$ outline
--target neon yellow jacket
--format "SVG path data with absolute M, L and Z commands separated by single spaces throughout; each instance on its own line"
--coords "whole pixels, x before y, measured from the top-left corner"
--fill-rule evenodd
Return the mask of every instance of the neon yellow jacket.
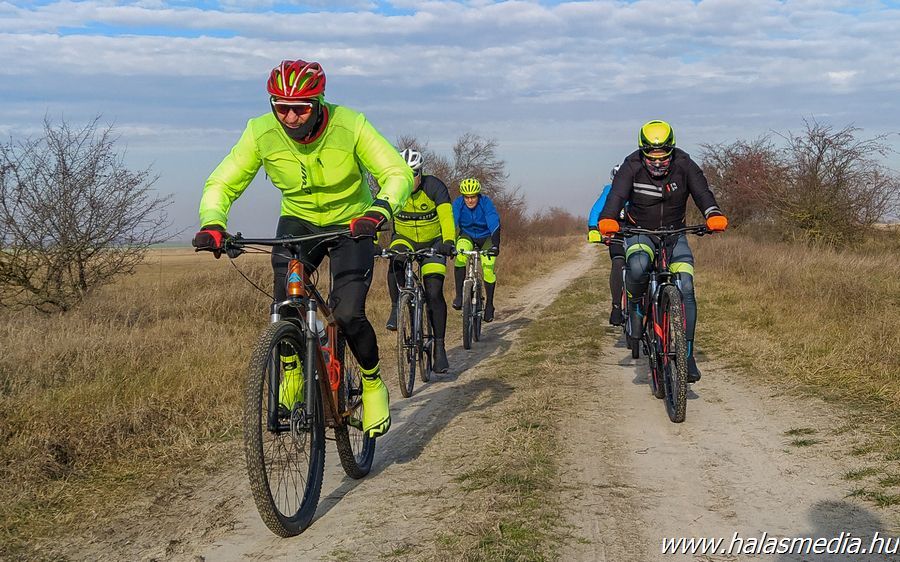
M 297 217 L 319 226 L 342 225 L 368 211 L 374 201 L 364 175 L 366 170 L 370 170 L 380 187 L 378 198 L 388 203 L 393 213 L 401 208 L 411 193 L 413 182 L 412 171 L 396 150 L 366 119 L 364 115 L 343 106 L 325 103 L 329 118 L 326 129 L 318 139 L 307 145 L 298 143 L 289 138 L 275 116 L 270 113 L 249 120 L 243 134 L 230 152 L 207 179 L 201 200 L 199 213 L 201 226 L 212 225 L 226 227 L 230 206 L 244 191 L 262 166 L 274 185 L 282 191 L 281 215 Z
M 395 213 L 394 220 L 394 232 L 414 242 L 429 242 L 439 238 L 443 241 L 453 243 L 455 239 L 455 226 L 449 193 L 445 184 L 437 177 L 430 175 L 423 175 L 419 189 L 413 193 L 399 212 Z

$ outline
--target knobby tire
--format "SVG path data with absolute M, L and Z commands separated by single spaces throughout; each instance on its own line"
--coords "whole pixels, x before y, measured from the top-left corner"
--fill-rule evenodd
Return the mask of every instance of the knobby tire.
M 470 278 L 464 281 L 463 288 L 462 308 L 463 318 L 463 347 L 467 350 L 471 349 L 474 332 L 474 318 L 475 314 L 473 298 L 473 282 Z
M 306 356 L 306 338 L 298 326 L 287 320 L 271 324 L 263 331 L 252 353 L 245 383 L 244 394 L 243 429 L 246 464 L 252 494 L 262 520 L 271 531 L 281 537 L 295 536 L 306 529 L 313 519 L 321 492 L 325 459 L 325 431 L 321 395 L 316 387 L 313 407 L 297 406 L 290 412 L 277 406 L 277 429 L 269 430 L 270 391 L 277 405 L 281 373 L 280 349 L 285 346 L 302 358 Z M 306 422 L 295 423 L 302 411 L 308 412 Z M 305 385 L 315 380 L 304 368 Z
M 348 476 L 355 479 L 362 478 L 370 472 L 374 456 L 376 440 L 361 430 L 363 416 L 361 374 L 352 352 L 348 351 L 344 335 L 339 332 L 338 341 L 335 347 L 338 359 L 342 365 L 342 379 L 338 394 L 338 410 L 347 416 L 334 429 L 335 442 L 342 467 Z
M 402 292 L 398 300 L 397 331 L 397 344 L 398 374 L 401 393 L 403 397 L 410 397 L 413 391 L 418 360 L 416 349 L 415 335 L 413 323 L 415 312 L 411 294 L 407 292 Z
M 675 423 L 682 423 L 685 419 L 686 413 L 687 371 L 687 348 L 684 317 L 681 295 L 677 288 L 671 284 L 663 288 L 662 301 L 664 317 L 663 333 L 667 334 L 666 355 L 663 361 L 663 372 L 666 390 L 666 402 L 667 412 L 671 421 Z

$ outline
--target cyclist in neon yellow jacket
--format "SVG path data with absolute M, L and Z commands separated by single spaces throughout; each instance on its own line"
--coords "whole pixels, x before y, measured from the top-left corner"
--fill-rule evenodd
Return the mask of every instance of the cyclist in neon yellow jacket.
M 271 71 L 267 86 L 272 111 L 249 120 L 241 138 L 207 180 L 200 204 L 200 229 L 193 242 L 197 248 L 221 254 L 230 207 L 245 190 L 261 168 L 282 193 L 281 212 L 275 236 L 299 236 L 350 228 L 350 237 L 340 237 L 326 243 L 311 241 L 304 248 L 308 270 L 314 270 L 328 254 L 330 260 L 332 312 L 363 372 L 363 430 L 373 437 L 385 433 L 390 427 L 389 394 L 380 377 L 378 347 L 375 332 L 365 314 L 365 300 L 370 286 L 376 249 L 373 238 L 378 229 L 404 204 L 412 191 L 413 173 L 393 146 L 359 112 L 324 101 L 325 73 L 317 62 L 284 61 Z M 288 409 L 303 397 L 302 363 L 296 355 L 282 356 L 284 378 L 279 388 L 279 402 Z M 272 255 L 275 300 L 284 301 L 287 260 L 277 246 Z M 364 175 L 369 170 L 382 188 L 374 201 Z
M 422 173 L 423 157 L 419 151 L 407 147 L 401 154 L 414 173 L 414 187 L 412 195 L 394 219 L 394 231 L 390 245 L 393 249 L 404 248 L 412 251 L 433 247 L 438 254 L 423 261 L 422 266 L 423 282 L 434 339 L 433 370 L 438 373 L 445 373 L 449 368 L 445 347 L 447 308 L 443 292 L 444 280 L 446 273 L 446 257 L 454 253 L 455 226 L 448 188 L 438 177 Z M 386 326 L 390 330 L 396 330 L 399 287 L 406 281 L 403 277 L 404 265 L 400 260 L 394 260 L 388 270 L 388 286 L 392 302 L 391 314 Z

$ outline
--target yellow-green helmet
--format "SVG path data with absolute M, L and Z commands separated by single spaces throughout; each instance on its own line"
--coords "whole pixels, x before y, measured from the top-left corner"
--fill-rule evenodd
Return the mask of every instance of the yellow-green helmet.
M 461 181 L 459 187 L 459 192 L 463 195 L 474 195 L 480 193 L 481 189 L 481 184 L 477 179 L 473 178 L 466 178 Z
M 645 156 L 652 151 L 664 150 L 667 155 L 671 153 L 675 146 L 675 136 L 672 127 L 666 122 L 659 120 L 653 120 L 646 123 L 641 127 L 639 135 L 639 148 Z

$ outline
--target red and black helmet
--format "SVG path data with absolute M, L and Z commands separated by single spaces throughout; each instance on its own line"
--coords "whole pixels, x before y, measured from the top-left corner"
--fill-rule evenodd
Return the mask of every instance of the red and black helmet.
M 267 90 L 270 95 L 285 99 L 307 99 L 317 97 L 324 93 L 326 81 L 325 74 L 319 63 L 300 60 L 285 60 L 272 69 L 267 84 Z

